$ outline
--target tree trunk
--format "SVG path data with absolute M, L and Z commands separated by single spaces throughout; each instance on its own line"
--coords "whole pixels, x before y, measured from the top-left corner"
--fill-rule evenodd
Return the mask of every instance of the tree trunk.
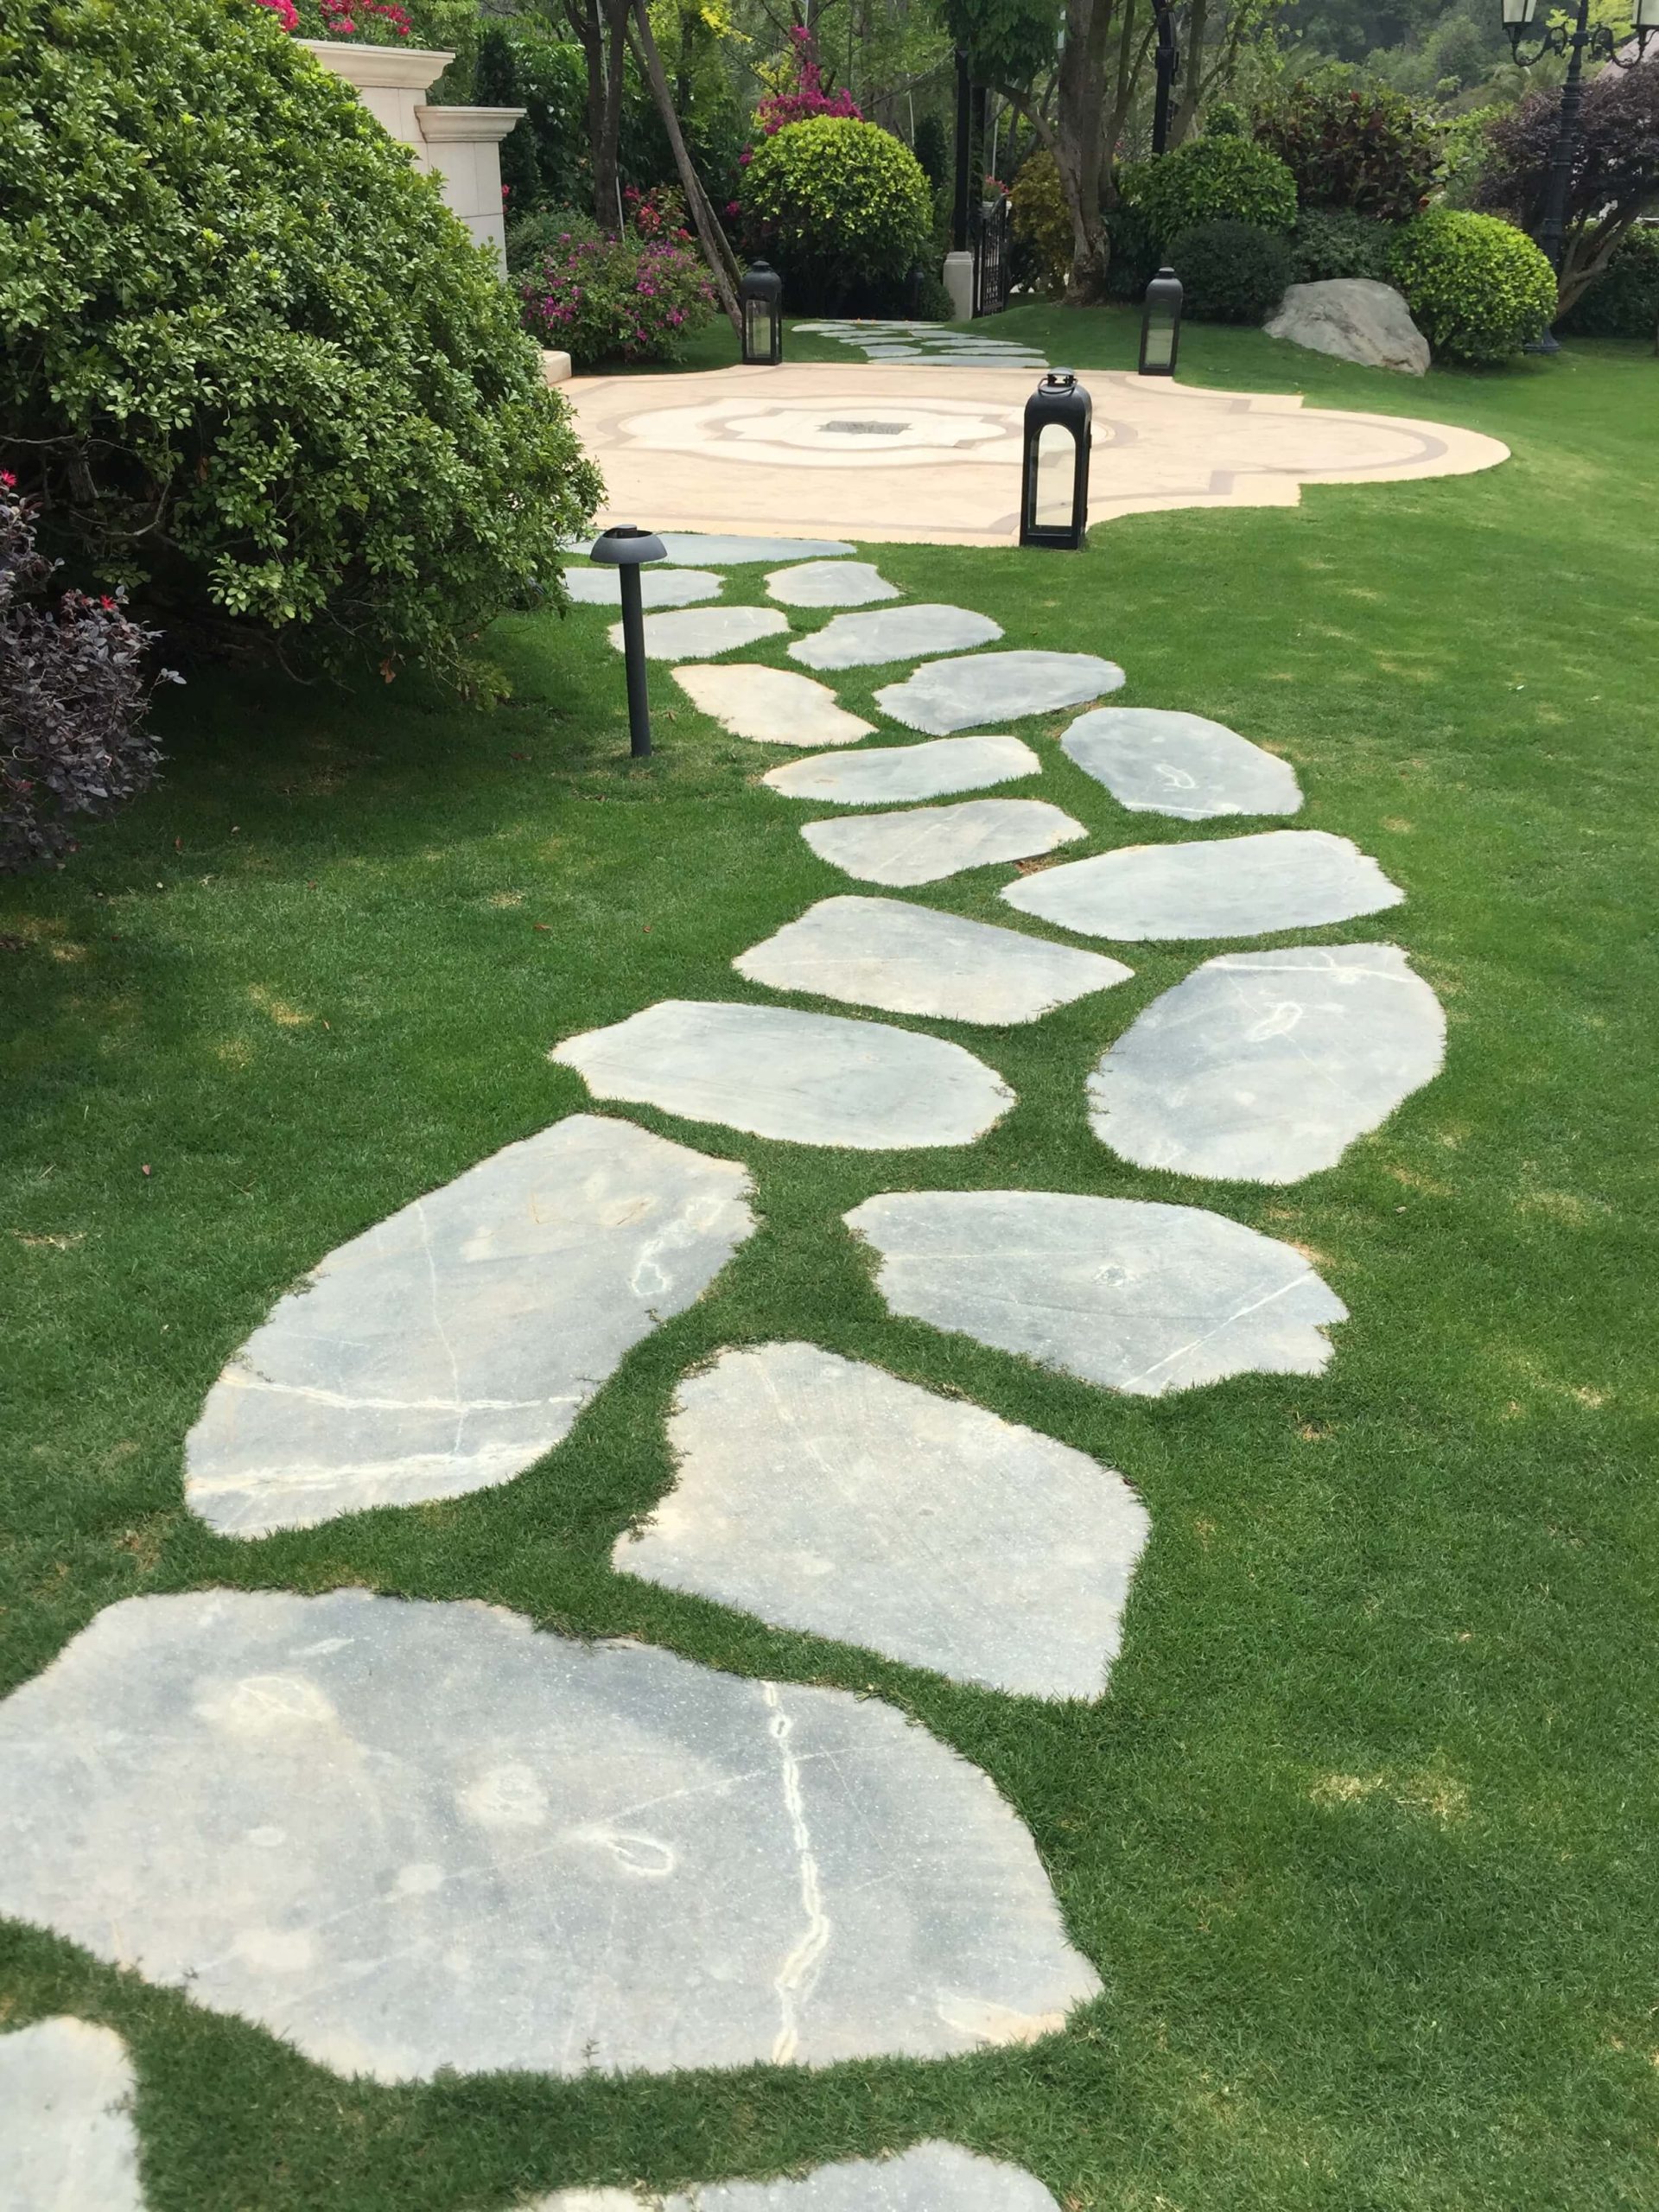
M 738 269 L 732 250 L 693 165 L 673 104 L 664 67 L 648 22 L 647 0 L 632 0 L 636 45 L 671 145 L 690 215 L 724 311 L 741 340 L 741 322 L 736 292 Z
M 1190 0 L 1183 49 L 1180 92 L 1168 140 L 1172 149 L 1183 144 L 1193 130 L 1203 89 L 1202 66 L 1209 0 Z
M 1114 0 L 1065 0 L 1064 41 L 1058 71 L 1057 114 L 1057 162 L 1073 228 L 1073 252 L 1065 295 L 1067 304 L 1093 304 L 1103 296 L 1109 245 L 1101 212 L 1107 49 L 1116 10 Z

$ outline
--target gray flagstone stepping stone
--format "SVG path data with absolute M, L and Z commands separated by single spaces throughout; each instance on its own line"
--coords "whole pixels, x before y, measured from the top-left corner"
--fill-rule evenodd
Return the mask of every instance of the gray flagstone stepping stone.
M 769 596 L 785 605 L 802 607 L 855 607 L 899 598 L 899 588 L 880 575 L 873 564 L 854 561 L 823 561 L 775 570 L 765 579 Z
M 720 567 L 835 557 L 855 554 L 855 545 L 838 540 L 665 531 L 658 533 L 670 562 Z
M 840 707 L 830 688 L 811 678 L 763 665 L 740 664 L 733 665 L 679 665 L 672 671 L 674 678 L 698 708 L 734 734 L 758 741 L 803 747 L 849 745 L 872 733 L 874 726 Z
M 136 2084 L 124 2043 L 113 2030 L 60 2015 L 0 2035 L 0 2201 L 9 2212 L 143 2212 L 137 2140 L 130 2111 Z
M 1060 1005 L 1124 981 L 1133 971 L 1116 961 L 908 902 L 849 895 L 819 901 L 795 921 L 734 959 L 732 966 L 747 979 L 775 989 L 808 993 L 894 1012 L 995 1025 L 1031 1022 Z
M 643 605 L 648 609 L 680 607 L 717 598 L 723 589 L 724 578 L 713 571 L 646 567 L 640 569 Z M 620 571 L 611 566 L 567 569 L 563 578 L 570 597 L 575 603 L 615 607 L 620 605 Z
M 717 655 L 788 630 L 787 616 L 774 609 L 744 607 L 693 608 L 646 616 L 643 624 L 645 655 L 652 659 L 675 660 L 685 656 Z M 624 650 L 622 625 L 619 622 L 607 632 L 612 646 L 620 652 Z
M 890 719 L 926 734 L 938 735 L 1080 703 L 1122 686 L 1125 672 L 1113 662 L 1088 654 L 1021 650 L 926 664 L 902 682 L 876 691 L 875 703 Z
M 42 1927 L 211 2011 L 246 2017 L 324 2065 L 386 2083 L 429 2079 L 441 2068 L 560 2074 L 834 2062 L 880 2053 L 933 2058 L 1046 2033 L 1100 1984 L 1067 1936 L 1027 1832 L 982 1772 L 888 1706 L 841 1692 L 731 1677 L 654 1649 L 578 1643 L 480 1603 L 411 1602 L 348 1589 L 321 1596 L 219 1591 L 138 1597 L 110 1607 L 0 1709 L 0 1912 Z
M 1003 888 L 1001 896 L 1014 908 L 1079 933 L 1122 941 L 1232 938 L 1333 923 L 1397 905 L 1404 895 L 1351 841 L 1325 832 L 1277 830 L 1207 842 L 1125 848 L 1049 870 Z
M 1020 740 L 1007 734 L 942 740 L 893 747 L 868 748 L 848 754 L 817 757 L 785 764 L 766 772 L 761 781 L 785 797 L 852 805 L 891 804 L 986 786 L 1040 773 L 1039 757 Z
M 982 615 L 950 605 L 918 604 L 837 616 L 817 631 L 788 647 L 790 658 L 817 670 L 830 671 L 878 664 L 994 642 L 1004 634 L 1001 626 Z
M 549 1452 L 633 1344 L 696 1300 L 754 1227 L 746 1172 L 620 1121 L 576 1114 L 504 1150 L 332 1252 L 251 1337 L 216 1381 L 186 1445 L 186 1497 L 191 1508 L 222 1533 L 249 1537 L 374 1506 L 454 1496 L 510 1480 Z
M 958 1045 L 887 1025 L 778 1007 L 734 1003 L 668 1001 L 652 1006 L 614 1026 L 572 1037 L 552 1050 L 550 1058 L 578 1070 L 595 1096 L 649 1104 L 692 1121 L 715 1122 L 768 1139 L 871 1150 L 972 1143 L 1014 1104 L 1014 1093 L 994 1071 Z
M 1346 1309 L 1296 1249 L 1210 1211 L 1173 1205 L 1054 1192 L 997 1191 L 882 1193 L 846 1215 L 847 1226 L 880 1255 L 876 1284 L 891 1310 L 1129 1395 L 1156 1396 L 1248 1372 L 1319 1374 L 1332 1356 L 1325 1325 L 1347 1319 Z
M 943 879 L 969 868 L 1039 855 L 1087 834 L 1083 826 L 1053 805 L 1036 800 L 990 798 L 896 813 L 830 817 L 803 825 L 801 835 L 820 857 L 860 880 L 902 887 Z
M 1151 1005 L 1100 1060 L 1087 1086 L 1092 1129 L 1116 1154 L 1135 1164 L 1202 1176 L 1288 1184 L 1335 1163 L 1351 1141 L 1379 1127 L 1399 1103 L 1438 1073 L 1444 1058 L 1445 1021 L 1437 997 L 1394 945 L 1361 944 L 1230 954 L 1211 960 Z
M 1093 1699 L 1101 1694 L 1119 1648 L 1122 1611 L 1148 1529 L 1147 1512 L 1120 1476 L 1077 1451 L 988 1412 L 804 1343 L 723 1351 L 709 1370 L 682 1382 L 668 1427 L 677 1470 L 675 1485 L 639 1535 L 619 1538 L 612 1560 L 618 1570 L 754 1613 L 770 1624 L 836 1638 L 967 1681 L 1017 1694 Z
M 761 2183 L 741 2182 L 698 2188 L 666 2198 L 617 2190 L 564 2191 L 537 2201 L 530 2212 L 1059 2212 L 1051 2192 L 1026 2171 L 984 2158 L 950 2144 L 933 2140 L 889 2159 L 848 2161 L 819 2169 L 802 2178 Z
M 1303 804 L 1300 785 L 1289 764 L 1206 717 L 1184 712 L 1137 708 L 1094 709 L 1074 722 L 1062 738 L 1063 749 L 1084 772 L 1103 784 L 1124 808 L 1192 821 L 1233 815 L 1294 814 Z

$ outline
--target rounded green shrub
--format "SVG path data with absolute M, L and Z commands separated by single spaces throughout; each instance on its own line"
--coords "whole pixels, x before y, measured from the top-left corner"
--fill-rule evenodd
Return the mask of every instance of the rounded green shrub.
M 1300 283 L 1357 277 L 1391 283 L 1390 264 L 1400 226 L 1340 211 L 1304 207 L 1291 238 L 1291 282 Z
M 10 0 L 0 136 L 0 458 L 41 501 L 51 539 L 76 582 L 126 582 L 151 620 L 328 656 L 456 668 L 475 633 L 501 608 L 557 587 L 559 543 L 582 529 L 601 488 L 492 263 L 352 92 L 249 0 Z
M 1437 209 L 1421 216 L 1401 231 L 1391 258 L 1390 274 L 1435 356 L 1471 364 L 1494 363 L 1516 353 L 1548 327 L 1556 307 L 1556 282 L 1547 258 L 1523 232 L 1498 217 Z
M 787 125 L 756 144 L 744 174 L 742 193 L 743 235 L 749 254 L 766 257 L 785 277 L 786 307 L 839 309 L 865 294 L 902 280 L 929 245 L 932 225 L 931 199 L 925 175 L 910 149 L 890 132 L 864 120 L 821 116 Z
M 1281 232 L 1230 219 L 1198 224 L 1172 242 L 1171 258 L 1184 289 L 1184 312 L 1198 320 L 1260 326 L 1278 306 L 1290 277 L 1290 246 Z
M 1166 247 L 1198 226 L 1221 219 L 1235 220 L 1272 231 L 1287 231 L 1297 219 L 1297 198 L 1291 171 L 1275 156 L 1248 138 L 1225 135 L 1204 137 L 1160 157 L 1127 168 L 1122 177 L 1123 197 L 1145 216 L 1156 239 Z

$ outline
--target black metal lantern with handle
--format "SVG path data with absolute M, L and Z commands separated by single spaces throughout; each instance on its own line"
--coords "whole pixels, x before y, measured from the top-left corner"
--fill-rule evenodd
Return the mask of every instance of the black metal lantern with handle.
M 754 261 L 740 281 L 739 295 L 741 324 L 741 360 L 746 365 L 779 365 L 783 359 L 782 279 L 765 261 Z
M 1025 406 L 1020 544 L 1076 550 L 1083 546 L 1086 536 L 1092 404 L 1089 394 L 1070 371 L 1057 369 L 1047 372 Z
M 633 525 L 614 525 L 603 531 L 591 548 L 590 557 L 594 563 L 618 568 L 631 740 L 631 756 L 643 759 L 652 753 L 640 568 L 643 563 L 667 559 L 666 550 L 660 538 Z
M 1166 266 L 1160 268 L 1147 285 L 1145 300 L 1138 372 L 1147 376 L 1173 376 L 1176 372 L 1184 293 L 1180 282 L 1173 270 Z

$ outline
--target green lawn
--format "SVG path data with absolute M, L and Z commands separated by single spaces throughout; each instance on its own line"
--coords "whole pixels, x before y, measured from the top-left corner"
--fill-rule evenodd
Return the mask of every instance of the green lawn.
M 1019 1107 L 970 1150 L 842 1156 L 633 1115 L 753 1170 L 765 1222 L 708 1298 L 637 1350 L 558 1452 L 509 1487 L 244 1544 L 214 1538 L 181 1510 L 181 1442 L 215 1373 L 279 1293 L 339 1242 L 587 1098 L 548 1046 L 662 997 L 741 995 L 731 957 L 848 881 L 813 857 L 758 775 L 774 755 L 720 734 L 657 677 L 658 758 L 629 765 L 620 677 L 598 613 L 503 621 L 491 644 L 517 689 L 494 715 L 456 711 L 408 681 L 354 692 L 201 674 L 167 703 L 168 779 L 54 877 L 1 886 L 6 1339 L 0 1687 L 29 1679 L 102 1606 L 134 1592 L 223 1584 L 488 1599 L 576 1634 L 630 1632 L 725 1669 L 878 1690 L 983 1766 L 1027 1821 L 1106 1995 L 1047 2043 L 963 2061 L 575 2082 L 513 2075 L 395 2090 L 342 2082 L 253 2028 L 196 2011 L 35 1931 L 0 1927 L 0 2024 L 61 2011 L 109 2021 L 134 2047 L 152 2207 L 488 2212 L 556 2185 L 752 2176 L 944 2135 L 1034 2170 L 1069 2212 L 1611 2212 L 1659 2205 L 1659 1659 L 1652 1303 L 1654 748 L 1659 628 L 1653 512 L 1659 369 L 1638 347 L 1578 346 L 1497 377 L 1368 375 L 1237 332 L 1192 329 L 1183 365 L 1195 379 L 1468 423 L 1512 444 L 1511 463 L 1470 479 L 1310 492 L 1299 510 L 1157 514 L 1102 528 L 1083 556 L 882 546 L 871 555 L 907 591 L 995 613 L 1014 644 L 1105 651 L 1129 671 L 1124 702 L 1202 711 L 1286 753 L 1308 792 L 1301 823 L 1354 837 L 1408 893 L 1398 912 L 1321 934 L 1403 944 L 1451 1017 L 1446 1072 L 1333 1169 L 1287 1190 L 1198 1183 L 1124 1166 L 1085 1132 L 1084 1073 L 1136 1012 L 1216 947 L 1128 948 L 1135 981 L 1022 1031 L 941 1026 L 1010 1077 Z M 984 1694 L 613 1575 L 611 1542 L 668 1483 L 662 1416 L 677 1375 L 722 1344 L 796 1335 L 970 1396 L 1122 1468 L 1154 1516 L 1110 1694 L 1096 1708 Z M 1008 1184 L 1198 1202 L 1306 1246 L 1352 1314 L 1323 1379 L 1246 1377 L 1165 1400 L 1120 1400 L 885 1313 L 837 1216 L 881 1188 Z M 1123 815 L 1054 745 L 1065 715 L 1025 728 L 1046 760 L 1041 788 L 1110 843 L 1230 832 Z M 1078 365 L 1128 363 L 1134 318 L 1027 308 L 1001 321 Z M 906 895 L 996 919 L 1001 868 Z M 837 679 L 855 709 L 891 671 Z M 754 569 L 733 572 L 728 601 L 760 595 Z

